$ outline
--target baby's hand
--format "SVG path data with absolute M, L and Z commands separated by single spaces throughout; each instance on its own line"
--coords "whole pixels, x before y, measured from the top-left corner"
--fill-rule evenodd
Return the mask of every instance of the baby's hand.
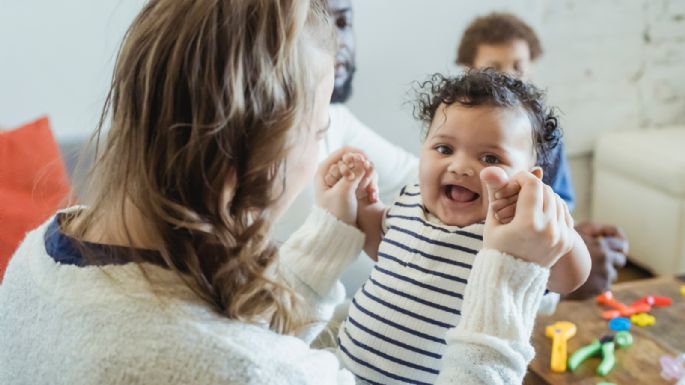
M 348 152 L 336 163 L 331 165 L 324 179 L 325 184 L 330 187 L 334 186 L 341 178 L 349 178 L 361 171 L 364 177 L 356 189 L 355 194 L 358 200 L 370 204 L 376 203 L 378 199 L 377 175 L 373 165 L 362 153 Z
M 516 209 L 516 205 L 521 187 L 519 183 L 515 181 L 510 181 L 507 185 L 495 193 L 495 200 L 491 204 L 494 211 L 494 216 L 500 223 L 505 224 L 510 223 L 514 217 Z
M 315 199 L 318 206 L 328 211 L 342 221 L 351 225 L 356 226 L 357 217 L 358 201 L 355 193 L 365 176 L 364 165 L 363 161 L 353 160 L 354 167 L 349 167 L 355 171 L 346 171 L 343 178 L 342 176 L 333 182 L 328 176 L 329 170 L 337 166 L 347 152 L 362 152 L 360 150 L 344 147 L 334 152 L 319 166 L 315 183 Z

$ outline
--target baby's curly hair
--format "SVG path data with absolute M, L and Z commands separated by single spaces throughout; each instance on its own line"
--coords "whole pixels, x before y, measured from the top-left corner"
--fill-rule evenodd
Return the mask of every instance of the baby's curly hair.
M 516 78 L 489 68 L 480 70 L 470 70 L 456 77 L 447 77 L 436 73 L 427 80 L 418 84 L 415 90 L 416 96 L 414 111 L 414 116 L 424 124 L 423 140 L 425 140 L 436 113 L 441 104 L 450 105 L 457 103 L 465 107 L 490 106 L 508 108 L 523 108 L 530 120 L 532 128 L 532 138 L 537 159 L 537 164 L 547 171 L 552 150 L 559 144 L 562 134 L 555 108 L 546 107 L 546 93 L 530 83 L 526 83 Z

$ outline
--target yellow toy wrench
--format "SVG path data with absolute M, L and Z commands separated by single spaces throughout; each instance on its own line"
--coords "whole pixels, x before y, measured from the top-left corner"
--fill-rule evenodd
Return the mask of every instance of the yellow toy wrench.
M 566 371 L 567 359 L 567 341 L 575 335 L 577 329 L 575 324 L 565 321 L 558 321 L 552 325 L 548 325 L 545 330 L 546 336 L 553 339 L 553 342 L 551 354 L 551 362 L 550 366 L 552 371 L 561 373 Z

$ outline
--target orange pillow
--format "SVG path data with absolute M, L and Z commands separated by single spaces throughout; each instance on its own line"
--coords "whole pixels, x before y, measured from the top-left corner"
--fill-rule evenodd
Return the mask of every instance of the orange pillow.
M 43 116 L 37 120 L 10 131 L 0 131 L 0 283 L 10 258 L 27 232 L 44 222 L 59 208 L 66 204 L 70 191 L 69 179 L 57 144 L 52 135 L 48 118 Z

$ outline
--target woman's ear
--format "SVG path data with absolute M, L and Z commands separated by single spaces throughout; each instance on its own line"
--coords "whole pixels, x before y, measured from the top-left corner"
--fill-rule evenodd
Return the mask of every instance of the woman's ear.
M 529 171 L 534 175 L 539 179 L 542 180 L 543 176 L 543 169 L 539 166 L 535 166 Z

